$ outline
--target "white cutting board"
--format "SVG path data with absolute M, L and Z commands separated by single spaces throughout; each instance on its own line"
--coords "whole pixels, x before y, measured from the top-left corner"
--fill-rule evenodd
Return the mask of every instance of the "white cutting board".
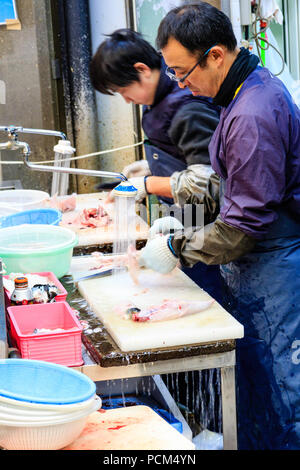
M 115 239 L 114 223 L 112 223 L 105 227 L 79 229 L 71 226 L 66 222 L 70 221 L 84 209 L 97 208 L 100 204 L 111 217 L 113 221 L 114 215 L 114 203 L 105 204 L 105 200 L 108 194 L 107 192 L 102 192 L 98 193 L 82 194 L 76 196 L 76 207 L 75 211 L 71 211 L 64 214 L 60 226 L 68 228 L 74 231 L 78 236 L 78 243 L 77 247 L 83 247 L 112 243 Z M 148 238 L 149 226 L 142 218 L 137 215 L 136 218 L 136 240 L 145 240 Z
M 89 416 L 86 424 L 80 436 L 72 443 L 62 450 L 195 450 L 194 444 L 181 434 L 149 407 L 145 406 L 132 406 L 118 409 L 102 410 L 93 413 Z
M 204 343 L 214 341 L 240 338 L 244 336 L 243 326 L 215 301 L 210 308 L 196 314 L 172 320 L 159 322 L 135 322 L 123 318 L 116 313 L 116 307 L 121 304 L 132 302 L 141 309 L 154 304 L 158 304 L 165 299 L 192 300 L 208 300 L 212 298 L 180 270 L 176 268 L 171 274 L 164 275 L 148 270 L 141 269 L 139 277 L 140 286 L 135 286 L 128 273 L 124 272 L 103 278 L 96 278 L 79 282 L 78 287 L 81 294 L 86 300 L 122 351 L 132 351 L 175 346 Z

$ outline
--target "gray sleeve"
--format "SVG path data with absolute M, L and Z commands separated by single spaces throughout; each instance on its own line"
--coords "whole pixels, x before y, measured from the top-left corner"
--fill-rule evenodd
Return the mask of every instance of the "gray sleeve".
M 214 222 L 196 230 L 192 228 L 186 229 L 184 233 L 176 232 L 172 241 L 172 247 L 183 265 L 190 267 L 200 261 L 209 265 L 222 264 L 226 264 L 239 258 L 252 250 L 256 244 L 256 240 L 238 229 L 225 223 L 218 217 Z
M 213 108 L 199 100 L 199 102 L 193 101 L 185 104 L 181 106 L 175 115 L 172 121 L 168 132 L 171 140 L 178 148 L 185 158 L 187 165 L 200 164 L 210 164 L 208 148 L 211 138 L 219 122 L 219 113 Z
M 174 202 L 177 206 L 182 207 L 186 204 L 198 203 L 201 203 L 203 195 L 206 190 L 209 179 L 213 173 L 211 165 L 199 164 L 194 165 L 190 165 L 187 169 L 180 172 L 175 172 L 171 175 L 170 180 L 172 195 Z

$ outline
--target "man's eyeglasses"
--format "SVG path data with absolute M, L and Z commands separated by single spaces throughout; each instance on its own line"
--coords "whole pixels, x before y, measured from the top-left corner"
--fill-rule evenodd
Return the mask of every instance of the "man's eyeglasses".
M 199 61 L 194 65 L 190 71 L 185 74 L 182 78 L 177 77 L 174 71 L 174 69 L 167 67 L 165 71 L 166 75 L 172 80 L 180 83 L 184 83 L 184 82 L 187 78 L 195 69 L 201 62 L 206 55 L 210 52 L 212 48 L 216 46 L 216 43 L 215 45 L 211 47 L 204 53 Z

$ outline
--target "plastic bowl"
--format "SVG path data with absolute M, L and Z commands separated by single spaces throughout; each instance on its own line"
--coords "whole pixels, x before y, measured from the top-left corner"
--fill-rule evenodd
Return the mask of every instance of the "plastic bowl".
M 0 411 L 0 425 L 30 426 L 37 425 L 43 426 L 53 424 L 59 424 L 75 420 L 83 417 L 88 415 L 93 412 L 99 410 L 101 407 L 101 400 L 98 396 L 94 400 L 89 403 L 89 406 L 87 406 L 83 409 L 74 410 L 71 412 L 63 412 L 63 405 L 61 412 L 54 412 L 53 414 L 47 415 L 39 414 L 41 415 L 31 414 L 33 415 L 16 414 L 10 410 L 4 411 L 6 410 Z
M 76 420 L 58 424 L 26 426 L 6 425 L 0 425 L 0 446 L 8 450 L 57 450 L 67 446 L 76 440 L 81 433 L 87 421 L 87 415 Z
M 45 416 L 40 413 L 39 416 L 28 416 L 22 415 L 18 416 L 8 412 L 5 416 L 5 413 L 0 413 L 0 446 L 8 450 L 57 450 L 67 446 L 71 443 L 79 436 L 83 429 L 89 415 L 101 407 L 101 399 L 96 396 L 93 400 L 89 400 L 89 405 L 82 409 L 77 406 L 78 410 L 74 407 L 73 411 L 65 413 L 63 411 L 59 414 L 51 416 Z M 61 409 L 67 408 L 62 405 Z
M 35 224 L 37 225 L 19 225 L 17 230 L 13 227 L 4 228 L 0 230 L 0 257 L 5 265 L 7 275 L 14 272 L 44 272 L 52 271 L 58 279 L 68 273 L 71 261 L 74 246 L 78 243 L 78 237 L 74 232 L 66 228 L 58 226 Z
M 64 366 L 42 361 L 22 359 L 2 359 L 0 362 L 0 396 L 24 402 L 59 405 L 79 403 L 89 399 L 95 395 L 96 387 L 93 381 L 83 374 L 77 371 Z
M 0 219 L 0 227 L 3 228 L 21 225 L 26 224 L 38 224 L 55 225 L 59 225 L 62 218 L 62 213 L 55 209 L 32 209 L 34 210 L 24 211 L 9 215 Z
M 5 190 L 0 192 L 0 204 L 4 204 L 12 207 L 20 211 L 23 211 L 42 207 L 45 200 L 51 197 L 47 192 L 36 190 Z
M 22 402 L 18 400 L 11 400 L 7 399 L 4 401 L 2 396 L 0 402 L 0 420 L 8 419 L 16 421 L 49 419 L 59 418 L 61 419 L 84 412 L 88 410 L 93 411 L 100 409 L 102 404 L 101 398 L 96 395 L 91 398 L 80 403 L 63 405 L 46 405 L 35 403 Z
M 19 212 L 19 209 L 13 207 L 7 204 L 4 204 L 0 203 L 0 217 L 5 217 L 9 215 L 14 214 Z

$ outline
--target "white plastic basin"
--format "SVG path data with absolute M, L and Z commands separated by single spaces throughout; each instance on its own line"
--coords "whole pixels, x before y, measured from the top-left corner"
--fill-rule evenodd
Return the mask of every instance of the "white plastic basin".
M 84 427 L 89 414 L 97 410 L 101 407 L 101 399 L 97 396 L 88 408 L 77 411 L 58 414 L 53 416 L 31 416 L 33 417 L 17 416 L 8 412 L 6 417 L 4 413 L 0 414 L 0 446 L 8 450 L 58 450 L 72 443 L 80 434 Z
M 8 190 L 0 191 L 0 204 L 6 205 L 18 210 L 19 211 L 23 211 L 31 209 L 43 207 L 43 204 L 46 199 L 50 198 L 50 196 L 47 192 L 36 190 L 25 190 Z

